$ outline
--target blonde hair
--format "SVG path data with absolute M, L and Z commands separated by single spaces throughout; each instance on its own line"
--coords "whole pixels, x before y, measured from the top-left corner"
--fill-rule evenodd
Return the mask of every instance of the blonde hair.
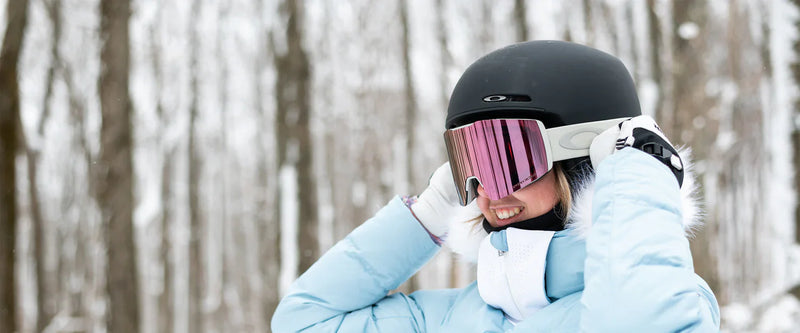
M 565 220 L 569 214 L 571 208 L 572 200 L 572 195 L 568 179 L 565 172 L 562 167 L 561 163 L 554 163 L 553 170 L 555 173 L 556 195 L 558 199 L 557 205 L 560 205 L 559 209 L 560 213 L 565 215 L 560 217 Z

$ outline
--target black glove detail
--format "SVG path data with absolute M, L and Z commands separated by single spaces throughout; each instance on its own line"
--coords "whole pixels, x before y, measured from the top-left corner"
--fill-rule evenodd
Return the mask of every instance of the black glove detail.
M 632 130 L 634 141 L 631 147 L 638 149 L 651 155 L 668 167 L 673 173 L 678 181 L 679 187 L 682 186 L 684 175 L 684 169 L 682 160 L 673 146 L 657 134 L 647 129 L 637 127 Z M 623 148 L 618 146 L 617 150 Z

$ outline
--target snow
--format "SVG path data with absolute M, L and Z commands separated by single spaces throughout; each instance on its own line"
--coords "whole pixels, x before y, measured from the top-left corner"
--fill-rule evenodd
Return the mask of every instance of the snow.
M 797 320 L 800 319 L 800 301 L 792 295 L 787 295 L 782 297 L 772 306 L 764 312 L 762 319 L 757 327 L 759 332 L 796 332 L 797 328 Z
M 658 87 L 656 83 L 649 79 L 645 79 L 637 83 L 638 93 L 642 110 L 642 114 L 651 116 L 652 118 L 656 113 L 657 101 L 659 97 L 659 92 Z
M 352 184 L 351 191 L 351 201 L 354 206 L 365 206 L 367 199 L 367 188 L 365 183 L 361 181 L 356 181 Z
M 690 40 L 695 38 L 699 35 L 700 29 L 696 23 L 692 22 L 684 22 L 679 25 L 678 30 L 678 35 L 683 39 Z
M 409 193 L 409 185 L 406 177 L 407 173 L 408 159 L 408 152 L 406 148 L 406 137 L 403 135 L 398 135 L 392 142 L 392 153 L 394 176 L 391 180 L 390 184 L 392 184 L 394 193 L 411 195 L 414 193 Z
M 721 317 L 725 319 L 726 326 L 724 328 L 725 331 L 736 332 L 743 330 L 751 326 L 753 320 L 751 310 L 746 305 L 739 303 L 734 303 L 729 305 L 725 306 L 720 309 Z
M 771 92 L 773 104 L 764 107 L 765 118 L 769 120 L 765 133 L 769 156 L 772 162 L 769 178 L 767 204 L 768 219 L 775 222 L 772 227 L 774 234 L 772 257 L 776 272 L 772 285 L 782 290 L 800 283 L 800 264 L 797 246 L 794 239 L 795 229 L 794 213 L 797 202 L 796 191 L 789 180 L 797 176 L 792 164 L 792 144 L 789 138 L 793 129 L 791 120 L 795 102 L 798 97 L 797 85 L 792 77 L 789 68 L 791 62 L 798 61 L 791 47 L 792 41 L 799 37 L 792 24 L 798 17 L 797 10 L 784 0 L 772 0 L 767 14 L 771 29 L 769 42 L 773 72 L 773 76 L 766 91 Z M 794 315 L 794 320 L 800 322 L 800 317 Z

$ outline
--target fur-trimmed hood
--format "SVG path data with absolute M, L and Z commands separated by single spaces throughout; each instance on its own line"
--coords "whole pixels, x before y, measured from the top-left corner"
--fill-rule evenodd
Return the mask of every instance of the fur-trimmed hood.
M 595 179 L 593 174 L 580 179 L 572 179 L 578 185 L 573 187 L 574 193 L 572 206 L 567 218 L 565 230 L 572 232 L 578 237 L 585 238 L 592 225 L 592 208 Z M 683 185 L 680 190 L 682 209 L 682 222 L 685 234 L 689 237 L 693 236 L 694 231 L 702 224 L 703 213 L 701 208 L 697 185 L 691 162 L 691 150 L 687 148 L 679 150 L 679 154 L 682 158 L 685 167 Z M 445 240 L 445 245 L 461 256 L 463 260 L 473 263 L 477 262 L 478 252 L 481 242 L 488 234 L 481 226 L 481 221 L 453 223 L 451 224 Z

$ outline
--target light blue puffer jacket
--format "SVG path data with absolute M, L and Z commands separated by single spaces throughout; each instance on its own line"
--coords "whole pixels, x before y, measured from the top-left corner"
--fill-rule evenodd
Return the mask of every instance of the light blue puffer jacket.
M 719 311 L 716 299 L 706 283 L 694 273 L 691 255 L 681 222 L 681 204 L 676 180 L 666 167 L 651 157 L 635 149 L 623 149 L 605 160 L 598 169 L 594 192 L 592 215 L 593 225 L 584 239 L 569 229 L 556 233 L 548 249 L 546 269 L 546 292 L 552 303 L 516 325 L 507 320 L 502 311 L 487 305 L 479 295 L 476 282 L 463 289 L 425 290 L 406 295 L 398 293 L 386 296 L 424 265 L 439 249 L 398 197 L 394 199 L 374 216 L 337 244 L 296 280 L 280 303 L 272 320 L 272 331 L 277 332 L 667 332 L 711 332 L 719 330 Z

